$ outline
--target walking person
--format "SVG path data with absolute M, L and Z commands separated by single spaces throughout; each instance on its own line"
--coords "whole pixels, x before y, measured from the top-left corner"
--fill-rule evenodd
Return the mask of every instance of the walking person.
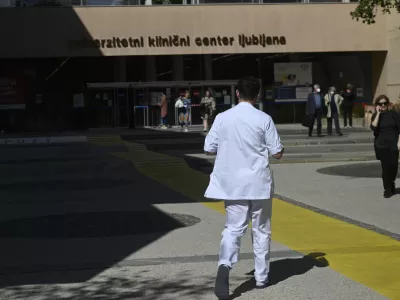
M 161 109 L 161 128 L 163 129 L 167 129 L 168 127 L 168 115 L 167 117 L 168 111 L 168 103 L 167 98 L 165 94 L 162 94 L 161 97 L 159 105 Z
M 341 131 L 339 122 L 340 112 L 340 108 L 343 101 L 343 97 L 336 93 L 336 88 L 333 86 L 331 86 L 328 91 L 324 98 L 326 107 L 327 107 L 327 127 L 328 135 L 332 135 L 332 118 L 335 124 L 335 128 L 337 135 L 341 136 L 343 135 Z
M 395 182 L 397 176 L 400 144 L 399 136 L 400 130 L 400 117 L 397 112 L 389 109 L 390 102 L 387 96 L 383 95 L 379 95 L 375 101 L 376 111 L 372 117 L 371 129 L 373 130 L 375 138 L 374 142 L 374 146 L 376 157 L 381 162 L 383 186 L 384 188 L 384 197 L 389 198 L 396 193 Z
M 344 127 L 347 128 L 352 128 L 352 121 L 353 107 L 356 97 L 356 96 L 352 89 L 352 85 L 351 84 L 347 84 L 346 88 L 341 94 L 344 100 L 343 103 L 343 107 Z M 348 118 L 349 122 L 348 124 L 347 120 Z
M 313 93 L 309 93 L 306 106 L 306 112 L 309 117 L 309 132 L 308 134 L 310 138 L 312 135 L 313 130 L 315 122 L 316 119 L 317 121 L 317 134 L 319 137 L 321 136 L 322 126 L 323 102 L 323 98 L 321 95 L 321 90 L 319 85 L 315 83 Z
M 175 107 L 178 108 L 178 112 L 179 118 L 178 116 L 178 121 L 181 127 L 181 131 L 188 132 L 188 124 L 190 121 L 190 116 L 191 102 L 190 95 L 189 91 L 186 91 L 184 97 L 179 97 L 175 104 Z
M 203 123 L 204 131 L 205 132 L 210 129 L 211 126 L 211 122 L 215 115 L 216 109 L 216 103 L 215 99 L 211 96 L 211 92 L 207 90 L 204 98 L 202 98 L 200 105 L 204 107 L 204 112 L 201 118 L 203 119 Z
M 270 262 L 271 220 L 273 189 L 273 176 L 269 164 L 269 155 L 277 159 L 281 158 L 283 154 L 283 148 L 274 123 L 271 117 L 254 107 L 260 91 L 260 84 L 258 79 L 253 77 L 244 77 L 238 81 L 236 94 L 239 100 L 238 105 L 216 116 L 215 120 L 205 140 L 204 150 L 207 155 L 216 155 L 216 160 L 205 195 L 206 198 L 224 200 L 226 215 L 225 228 L 222 233 L 219 255 L 218 270 L 215 285 L 215 295 L 220 299 L 229 299 L 229 275 L 230 271 L 239 258 L 240 242 L 247 229 L 250 219 L 253 225 L 251 230 L 255 260 L 255 276 L 257 289 L 267 287 Z

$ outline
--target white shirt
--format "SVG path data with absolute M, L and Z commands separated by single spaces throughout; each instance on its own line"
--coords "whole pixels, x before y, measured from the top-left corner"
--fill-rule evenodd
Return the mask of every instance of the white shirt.
M 271 198 L 272 183 L 273 179 L 269 165 L 269 155 L 275 155 L 283 149 L 281 142 L 274 123 L 271 117 L 265 113 L 257 109 L 249 103 L 245 102 L 240 102 L 237 106 L 217 115 L 217 116 L 205 140 L 204 151 L 213 153 L 217 152 L 216 158 L 213 171 L 210 177 L 210 183 L 205 193 L 205 197 L 210 199 L 227 200 L 259 200 Z

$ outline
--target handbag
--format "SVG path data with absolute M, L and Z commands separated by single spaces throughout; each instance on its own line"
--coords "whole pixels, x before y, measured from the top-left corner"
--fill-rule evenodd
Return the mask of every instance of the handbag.
M 184 105 L 183 100 L 182 102 L 181 98 L 178 98 L 178 99 L 175 104 L 175 107 L 178 108 L 182 108 Z

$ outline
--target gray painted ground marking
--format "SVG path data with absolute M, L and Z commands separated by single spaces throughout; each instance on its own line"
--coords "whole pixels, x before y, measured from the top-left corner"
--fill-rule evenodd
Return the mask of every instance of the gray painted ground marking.
M 145 266 L 167 264 L 175 264 L 190 263 L 209 262 L 213 262 L 217 263 L 219 256 L 217 255 L 203 255 L 201 256 L 195 256 L 173 257 L 158 258 L 140 259 L 124 260 L 117 264 L 119 266 Z M 288 258 L 303 257 L 303 255 L 295 251 L 291 250 L 281 250 L 277 251 L 271 251 L 271 258 Z M 240 260 L 252 260 L 254 257 L 254 253 L 240 253 Z

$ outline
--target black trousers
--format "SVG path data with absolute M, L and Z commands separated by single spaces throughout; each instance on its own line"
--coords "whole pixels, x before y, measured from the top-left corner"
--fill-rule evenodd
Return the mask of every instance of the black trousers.
M 313 135 L 312 134 L 315 122 L 316 119 L 317 121 L 317 134 L 320 135 L 322 130 L 322 111 L 321 109 L 317 109 L 316 111 L 315 109 L 315 113 L 310 115 L 310 121 L 309 132 L 309 136 Z
M 327 128 L 328 134 L 332 134 L 332 118 L 335 124 L 335 129 L 337 134 L 339 134 L 341 133 L 339 121 L 339 116 L 337 112 L 332 112 L 331 114 L 331 118 L 327 118 Z
M 390 190 L 394 184 L 397 176 L 398 170 L 399 151 L 397 149 L 383 148 L 375 148 L 376 156 L 380 160 L 382 169 L 382 175 L 383 185 L 385 190 Z
M 352 117 L 353 105 L 345 105 L 347 106 L 343 106 L 344 125 L 346 128 L 347 124 L 347 117 L 349 120 L 349 126 L 352 126 Z

